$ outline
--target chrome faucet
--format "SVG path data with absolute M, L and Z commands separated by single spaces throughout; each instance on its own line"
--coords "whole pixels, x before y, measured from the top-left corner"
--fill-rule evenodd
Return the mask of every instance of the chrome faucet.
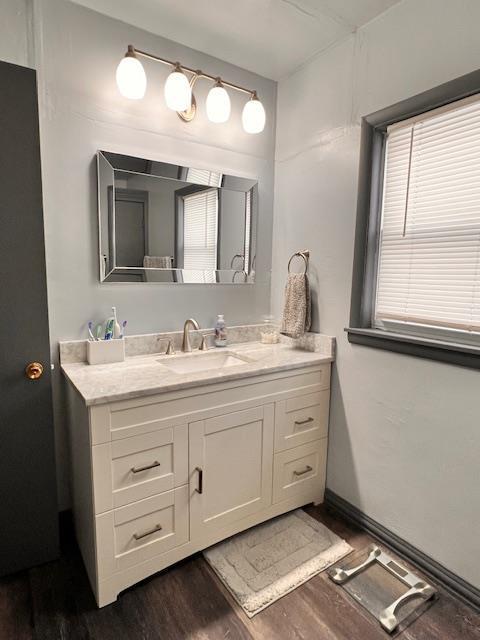
M 182 351 L 188 353 L 192 352 L 192 348 L 190 340 L 189 327 L 192 326 L 196 330 L 200 330 L 200 326 L 196 320 L 192 318 L 190 318 L 185 321 L 183 334 Z

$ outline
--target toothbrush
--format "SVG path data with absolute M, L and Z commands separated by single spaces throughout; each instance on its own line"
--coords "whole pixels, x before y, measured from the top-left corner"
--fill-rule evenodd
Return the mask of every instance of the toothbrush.
M 125 328 L 127 324 L 127 320 L 124 320 L 121 326 L 121 332 L 119 336 L 120 339 L 123 339 L 125 334 Z
M 104 340 L 109 340 L 113 338 L 114 324 L 114 318 L 111 318 L 107 320 L 105 330 L 105 335 Z
M 88 324 L 88 328 L 89 340 L 91 341 L 95 341 L 96 339 L 93 333 L 92 329 L 93 325 L 92 321 L 89 321 Z
M 102 339 L 103 330 L 103 326 L 102 324 L 98 324 L 96 328 L 96 340 L 99 341 Z

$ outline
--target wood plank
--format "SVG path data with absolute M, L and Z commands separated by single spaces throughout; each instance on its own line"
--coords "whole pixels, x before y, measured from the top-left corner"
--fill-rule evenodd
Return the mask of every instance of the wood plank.
M 301 586 L 249 620 L 245 614 L 208 564 L 207 569 L 210 573 L 238 616 L 247 623 L 247 627 L 256 640 L 266 640 L 270 638 L 300 639 L 319 638 L 327 640 L 384 640 L 389 637 L 381 628 L 378 622 L 344 590 L 333 584 L 325 573 L 320 574 Z M 420 617 L 412 622 L 400 636 L 407 640 L 480 640 L 480 615 L 436 585 L 440 592 L 440 598 Z M 371 536 L 336 516 L 322 506 L 312 507 L 304 509 L 313 517 L 322 522 L 338 535 L 344 538 L 356 549 L 361 549 L 375 541 Z M 401 562 L 418 573 L 416 568 L 393 554 Z
M 439 599 L 418 618 L 411 623 L 401 634 L 403 640 L 480 640 L 480 614 L 450 594 L 437 583 L 429 578 L 426 579 L 438 589 Z M 377 542 L 375 538 L 347 522 L 333 511 L 323 506 L 309 507 L 305 510 L 313 517 L 317 518 L 338 535 L 343 537 L 356 549 L 361 549 L 373 542 Z M 401 558 L 393 552 L 389 551 L 390 555 L 411 570 L 422 575 L 422 572 L 411 563 Z M 349 602 L 362 614 L 364 609 L 352 599 L 348 598 Z M 382 543 L 380 546 L 387 548 Z
M 247 627 L 255 640 L 266 640 L 271 638 L 288 640 L 292 639 L 305 640 L 317 638 L 323 640 L 385 640 L 385 635 L 376 623 L 372 621 L 361 611 L 354 613 L 347 595 L 343 590 L 335 590 L 335 586 L 323 576 L 317 576 L 271 605 L 251 619 L 247 618 L 244 612 L 225 588 L 207 564 L 207 568 L 217 581 L 217 586 L 223 593 L 240 619 L 248 621 Z
M 285 640 L 387 640 L 388 636 L 374 619 L 342 589 L 332 583 L 324 572 L 270 606 L 252 619 L 248 618 L 199 553 L 163 571 L 122 593 L 117 602 L 99 610 L 96 606 L 76 544 L 71 542 L 64 547 L 60 560 L 0 580 L 0 639 L 13 640 Z M 480 615 L 440 588 L 440 599 L 398 636 L 403 640 L 480 640 Z M 310 507 L 305 510 L 349 542 L 356 549 L 363 548 L 373 541 L 372 537 L 322 507 Z M 411 563 L 400 561 L 413 569 Z
M 4 578 L 0 579 L 0 638 L 16 640 L 33 640 L 33 626 L 31 618 L 31 606 L 29 582 L 27 572 L 23 571 Z
M 162 640 L 179 640 L 185 638 L 192 640 L 210 640 L 227 638 L 229 640 L 252 640 L 252 636 L 247 628 L 248 620 L 242 620 L 237 616 L 208 571 L 203 556 L 198 555 L 180 563 L 171 569 L 165 571 L 158 577 L 147 581 L 143 587 L 147 604 L 155 627 L 162 630 L 161 636 Z

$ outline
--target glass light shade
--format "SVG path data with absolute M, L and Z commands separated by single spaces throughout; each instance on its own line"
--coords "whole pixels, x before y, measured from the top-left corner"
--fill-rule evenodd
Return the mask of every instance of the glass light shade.
M 217 85 L 211 88 L 208 94 L 206 102 L 206 112 L 209 120 L 214 123 L 224 123 L 229 119 L 231 110 L 231 103 L 229 95 L 223 86 Z
M 145 71 L 141 63 L 136 57 L 130 56 L 125 56 L 120 62 L 116 71 L 116 80 L 118 88 L 122 96 L 131 99 L 142 99 L 145 94 L 147 82 Z
M 245 105 L 242 114 L 242 122 L 245 132 L 253 134 L 262 132 L 265 126 L 266 117 L 265 110 L 262 103 L 255 97 L 248 101 Z
M 191 105 L 192 93 L 189 81 L 185 74 L 175 69 L 168 77 L 165 84 L 164 93 L 167 107 L 175 111 L 186 111 Z

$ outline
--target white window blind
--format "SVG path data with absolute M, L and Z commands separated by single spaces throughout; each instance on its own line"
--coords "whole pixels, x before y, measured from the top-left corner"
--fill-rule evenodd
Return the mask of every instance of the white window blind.
M 404 323 L 446 328 L 463 331 L 480 331 L 480 98 L 475 96 L 394 125 L 387 130 L 386 151 L 374 325 L 386 328 L 389 323 Z
M 222 173 L 208 170 L 201 169 L 189 168 L 187 172 L 187 181 L 192 183 L 210 186 L 220 187 L 223 175 Z
M 208 189 L 184 197 L 184 269 L 183 276 L 185 282 L 215 282 L 215 271 L 217 267 L 217 237 L 218 215 L 218 198 L 217 189 Z

